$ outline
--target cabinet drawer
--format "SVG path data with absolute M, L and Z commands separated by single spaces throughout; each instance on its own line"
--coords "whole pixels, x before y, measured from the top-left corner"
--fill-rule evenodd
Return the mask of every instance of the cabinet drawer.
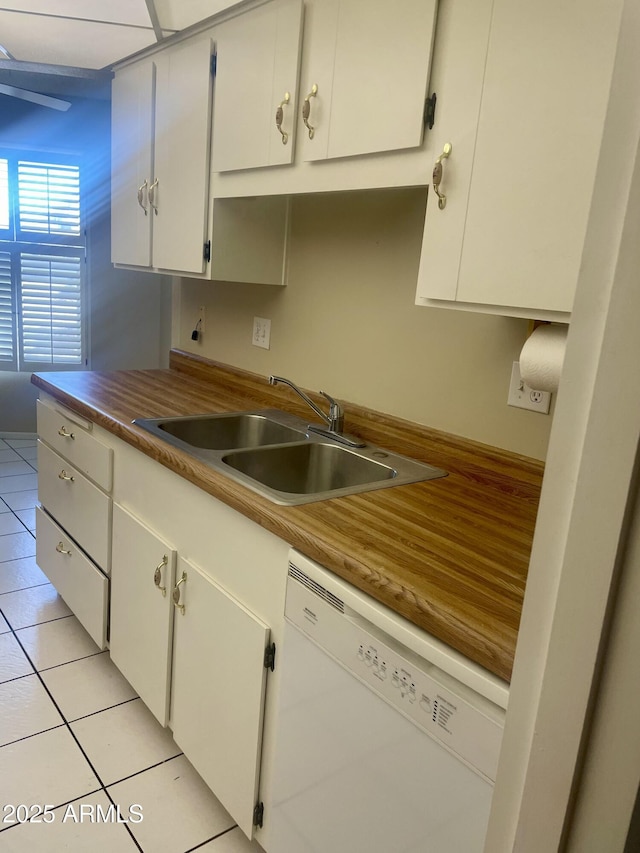
M 91 423 L 58 405 L 53 406 L 38 399 L 37 404 L 37 424 L 39 437 L 86 476 L 106 491 L 110 492 L 112 487 L 113 453 L 112 449 L 101 443 L 91 433 Z
M 38 445 L 38 496 L 41 504 L 96 562 L 107 574 L 110 569 L 111 529 L 111 498 L 96 487 L 77 469 L 39 440 Z
M 106 649 L 108 598 L 108 579 L 82 552 L 70 538 L 41 508 L 36 507 L 36 560 L 38 565 L 45 574 L 88 633 L 101 649 Z

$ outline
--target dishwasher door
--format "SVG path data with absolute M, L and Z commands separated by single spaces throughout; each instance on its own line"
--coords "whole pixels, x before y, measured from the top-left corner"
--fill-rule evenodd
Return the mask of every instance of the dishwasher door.
M 331 593 L 331 575 L 324 584 L 300 582 L 300 572 L 287 583 L 287 622 L 279 659 L 281 683 L 271 801 L 262 842 L 269 853 L 445 853 L 482 853 L 502 732 L 503 710 L 455 681 L 358 617 L 356 612 Z

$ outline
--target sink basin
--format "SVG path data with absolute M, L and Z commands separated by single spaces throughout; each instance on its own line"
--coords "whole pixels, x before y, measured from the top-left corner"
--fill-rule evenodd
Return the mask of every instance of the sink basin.
M 186 445 L 200 449 L 223 450 L 258 447 L 268 445 L 277 445 L 299 440 L 306 434 L 306 426 L 303 422 L 300 428 L 294 428 L 276 420 L 277 413 L 271 414 L 268 409 L 263 412 L 248 412 L 153 419 L 136 419 L 134 423 L 161 437 L 177 446 Z
M 223 454 L 221 461 L 235 472 L 236 478 L 250 487 L 279 504 L 294 505 L 446 476 L 444 471 L 408 458 L 369 445 L 362 449 L 353 449 L 324 441 L 315 440 L 311 437 L 308 441 Z
M 232 453 L 224 456 L 222 460 L 225 464 L 268 487 L 277 491 L 305 495 L 321 493 L 392 479 L 398 474 L 393 467 L 371 460 L 340 446 L 313 442 Z
M 239 483 L 279 505 L 296 505 L 378 489 L 446 476 L 446 472 L 415 460 L 369 445 L 357 449 L 336 443 L 308 430 L 308 421 L 274 408 L 257 411 L 133 420 L 135 424 Z

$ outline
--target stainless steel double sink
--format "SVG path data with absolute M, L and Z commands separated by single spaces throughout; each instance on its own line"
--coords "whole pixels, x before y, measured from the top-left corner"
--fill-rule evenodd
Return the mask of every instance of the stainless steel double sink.
M 305 420 L 275 408 L 256 411 L 149 419 L 135 419 L 133 423 L 278 504 L 295 505 L 447 476 L 445 471 L 372 445 L 357 448 L 347 447 L 309 431 Z

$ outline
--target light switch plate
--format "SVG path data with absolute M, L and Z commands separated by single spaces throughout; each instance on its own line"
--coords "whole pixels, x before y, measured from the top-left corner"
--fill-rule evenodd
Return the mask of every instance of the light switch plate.
M 508 405 L 522 408 L 544 414 L 548 414 L 550 409 L 551 393 L 537 390 L 531 388 L 521 379 L 519 362 L 515 361 L 512 366 L 512 370 L 508 398 Z

